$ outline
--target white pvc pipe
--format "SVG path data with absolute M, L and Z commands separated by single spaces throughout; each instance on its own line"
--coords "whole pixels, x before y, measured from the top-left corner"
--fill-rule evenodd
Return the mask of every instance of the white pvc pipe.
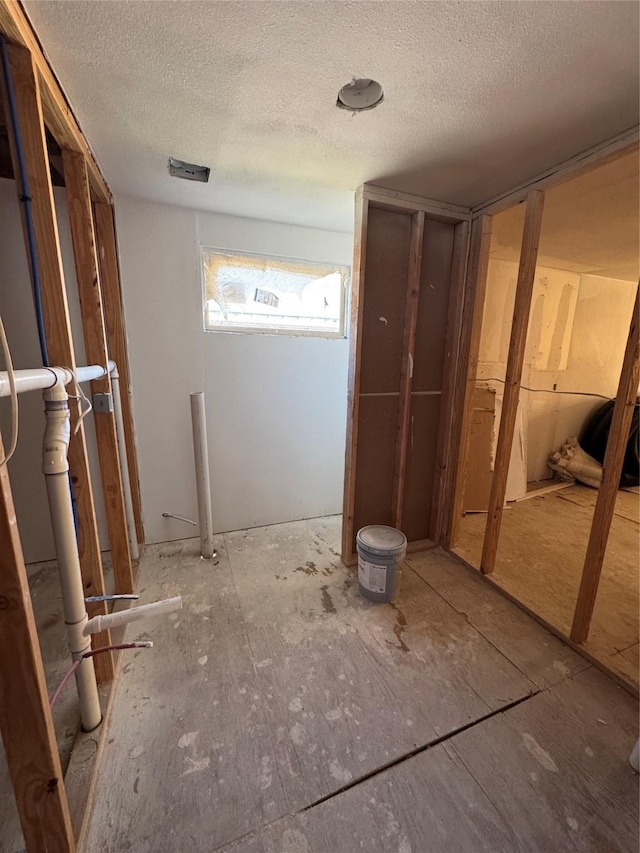
M 87 636 L 93 633 L 122 626 L 130 622 L 174 611 L 182 607 L 182 600 L 181 596 L 171 598 L 105 615 L 98 615 L 88 620 L 84 627 L 84 632 Z
M 111 384 L 117 440 L 123 489 L 123 494 L 129 539 L 131 559 L 139 560 L 139 551 L 136 528 L 127 452 L 125 437 L 125 432 L 120 391 L 119 375 L 115 364 L 111 371 Z
M 81 661 L 76 671 L 76 680 L 79 697 L 82 726 L 85 731 L 92 731 L 101 723 L 102 717 L 93 662 L 92 658 L 82 658 L 83 654 L 91 649 L 90 639 L 83 630 L 87 617 L 69 484 L 67 453 L 70 436 L 70 416 L 66 391 L 60 383 L 45 393 L 46 428 L 43 443 L 43 464 L 60 580 L 65 621 L 70 649 L 73 659 Z
M 207 438 L 206 417 L 204 391 L 190 394 L 196 480 L 201 548 L 201 556 L 208 559 L 214 555 L 211 495 Z
M 43 390 L 51 388 L 58 383 L 65 386 L 73 381 L 73 373 L 69 368 L 51 367 L 49 368 L 39 368 L 14 371 L 14 375 L 17 394 L 35 390 Z M 83 383 L 104 376 L 108 371 L 100 365 L 91 365 L 83 367 L 77 367 L 75 373 L 79 382 Z M 0 398 L 10 396 L 10 389 L 8 373 L 3 371 L 0 375 Z M 109 370 L 116 367 L 113 362 L 109 362 Z

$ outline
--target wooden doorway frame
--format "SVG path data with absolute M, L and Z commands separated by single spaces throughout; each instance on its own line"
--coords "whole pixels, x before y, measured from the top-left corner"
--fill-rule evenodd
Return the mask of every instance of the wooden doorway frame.
M 465 293 L 463 332 L 458 352 L 460 372 L 456 386 L 454 442 L 457 448 L 453 490 L 450 499 L 451 510 L 443 538 L 443 546 L 458 560 L 490 577 L 495 565 L 511 444 L 513 439 L 513 419 L 520 389 L 526 337 L 531 305 L 530 292 L 536 264 L 544 191 L 637 151 L 639 147 L 639 129 L 635 127 L 545 173 L 528 184 L 472 210 L 472 233 Z M 523 202 L 527 205 L 507 370 L 505 395 L 488 516 L 480 565 L 474 567 L 456 548 L 463 511 L 464 488 L 469 456 L 469 429 L 473 393 L 478 371 L 478 355 L 487 277 L 493 215 Z M 638 386 L 638 297 L 629 331 L 603 470 L 603 481 L 598 493 L 570 636 L 553 626 L 493 581 L 493 585 L 579 651 L 584 651 L 583 645 L 588 636 L 605 551 L 611 525 L 613 509 L 630 422 Z M 637 693 L 637 688 L 616 673 L 616 678 Z

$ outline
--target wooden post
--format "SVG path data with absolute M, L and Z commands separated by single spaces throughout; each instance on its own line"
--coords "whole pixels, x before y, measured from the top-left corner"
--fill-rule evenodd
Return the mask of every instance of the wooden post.
M 464 490 L 470 443 L 470 427 L 474 388 L 476 382 L 486 288 L 492 227 L 492 216 L 482 216 L 472 222 L 470 248 L 463 302 L 460 344 L 458 350 L 458 371 L 455 384 L 453 412 L 451 417 L 452 429 L 451 435 L 452 453 L 451 465 L 453 470 L 451 508 L 448 520 L 448 527 L 443 533 L 443 539 L 450 548 L 456 543 L 463 511 Z
M 354 231 L 354 258 L 352 271 L 350 317 L 348 390 L 346 444 L 341 556 L 344 563 L 350 566 L 355 546 L 354 518 L 358 433 L 358 421 L 360 390 L 360 370 L 362 339 L 361 332 L 364 303 L 363 292 L 364 287 L 367 243 L 367 229 L 369 202 L 363 195 L 362 187 L 356 195 L 355 226 Z
M 405 315 L 398 412 L 398 417 L 391 513 L 394 525 L 398 528 L 402 528 L 402 520 L 411 410 L 411 396 L 413 368 L 420 287 L 425 220 L 425 211 L 418 211 L 412 215 Z
M 602 481 L 599 487 L 570 637 L 575 643 L 582 643 L 587 639 L 594 607 L 620 480 L 640 378 L 639 357 L 639 294 L 637 290 L 635 303 L 605 452 Z
M 52 364 L 68 367 L 75 371 L 76 363 L 68 312 L 67 300 L 52 186 L 49 167 L 38 78 L 29 50 L 15 45 L 8 45 L 8 52 L 15 87 L 16 105 L 24 149 L 24 160 L 30 189 L 37 257 L 41 281 L 41 294 L 49 357 Z M 84 430 L 81 423 L 78 432 L 72 435 L 69 450 L 70 477 L 74 488 L 79 526 L 78 543 L 84 585 L 87 596 L 104 594 L 104 584 L 96 519 Z M 108 680 L 114 675 L 109 656 L 99 655 L 95 663 L 99 680 Z M 14 175 L 20 175 L 20 167 L 13 139 L 13 134 L 9 134 Z M 77 402 L 69 400 L 72 416 L 78 417 Z M 6 91 L 2 86 L 5 116 L 9 116 Z M 26 242 L 27 236 L 23 205 L 21 211 Z M 16 188 L 20 195 L 19 183 L 16 179 Z M 96 613 L 106 611 L 103 606 Z
M 87 361 L 91 364 L 107 365 L 109 358 L 107 347 L 91 202 L 89 179 L 85 158 L 82 154 L 63 149 L 62 154 L 73 247 Z M 133 593 L 132 570 L 114 413 L 96 412 L 94 418 L 106 516 L 116 593 Z M 111 394 L 110 376 L 106 375 L 90 384 L 92 393 Z
M 119 372 L 126 447 L 137 539 L 139 543 L 144 543 L 144 537 L 137 458 L 131 400 L 131 387 L 118 261 L 116 235 L 112 208 L 109 203 L 95 202 L 94 207 L 96 244 L 100 277 L 102 300 L 107 346 L 110 356 L 116 363 Z
M 442 544 L 444 522 L 449 516 L 449 505 L 453 488 L 452 473 L 453 449 L 451 445 L 453 430 L 453 408 L 455 404 L 456 371 L 462 369 L 459 359 L 460 341 L 469 232 L 469 222 L 463 221 L 455 226 L 454 243 L 450 284 L 449 302 L 442 381 L 442 385 L 432 500 L 429 529 L 431 540 L 438 545 Z
M 542 191 L 534 190 L 527 196 L 524 227 L 509 350 L 506 371 L 503 404 L 495 460 L 481 563 L 481 571 L 486 574 L 493 572 L 496 560 L 510 458 L 515 428 L 534 281 L 544 205 L 544 195 Z
M 50 850 L 59 853 L 71 853 L 76 850 L 54 729 L 47 695 L 44 671 L 6 464 L 0 468 L 0 620 L 0 725 L 7 761 L 27 850 L 32 852 Z M 3 456 L 2 442 L 0 438 L 0 452 Z

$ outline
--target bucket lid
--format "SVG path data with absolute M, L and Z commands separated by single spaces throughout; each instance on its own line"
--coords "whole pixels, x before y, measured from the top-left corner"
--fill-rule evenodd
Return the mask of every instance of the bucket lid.
M 356 539 L 358 543 L 379 556 L 383 556 L 387 555 L 392 556 L 400 553 L 406 548 L 407 542 L 406 536 L 399 530 L 388 526 L 380 525 L 371 525 L 363 528 L 357 533 Z

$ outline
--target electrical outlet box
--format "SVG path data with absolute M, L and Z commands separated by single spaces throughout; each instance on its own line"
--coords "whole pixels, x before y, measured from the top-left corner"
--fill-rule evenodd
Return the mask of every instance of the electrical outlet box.
M 113 401 L 111 393 L 96 393 L 92 395 L 92 404 L 94 412 L 103 413 L 111 413 L 113 410 Z

